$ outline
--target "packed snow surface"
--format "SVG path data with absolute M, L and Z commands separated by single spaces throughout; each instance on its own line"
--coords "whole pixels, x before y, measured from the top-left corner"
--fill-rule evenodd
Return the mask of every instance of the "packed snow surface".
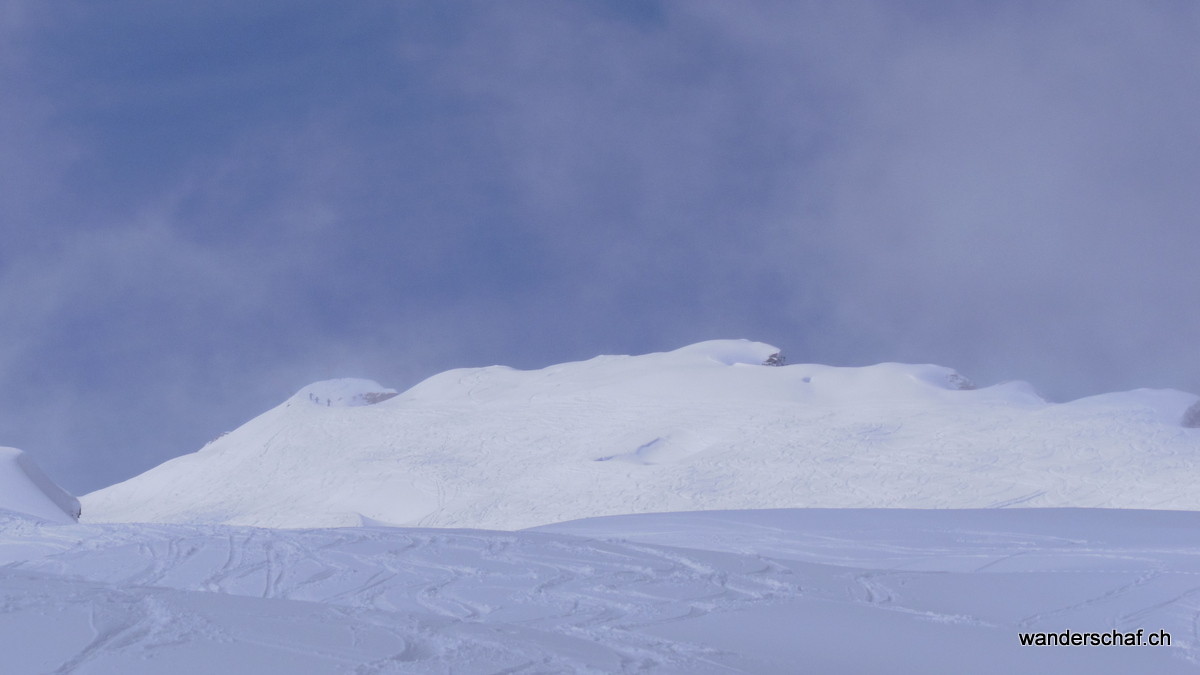
M 761 366 L 777 347 L 743 340 L 719 340 L 643 356 L 606 356 L 526 372 L 498 366 L 447 371 L 398 394 L 366 379 L 316 383 L 202 449 L 83 498 L 85 522 L 213 523 L 294 528 L 377 524 L 515 529 L 593 516 L 648 512 L 796 507 L 887 508 L 1089 507 L 1200 509 L 1200 430 L 1182 424 L 1198 396 L 1171 390 L 1142 390 L 1097 396 L 1061 404 L 1047 403 L 1022 381 L 977 388 L 949 367 L 889 363 L 853 368 L 806 364 Z
M 1200 513 L 1087 509 L 958 511 L 850 509 L 683 513 L 606 517 L 519 531 L 376 528 L 281 530 L 209 525 L 60 525 L 0 510 L 0 638 L 5 674 L 66 673 L 81 675 L 339 673 L 933 673 L 1192 673 L 1199 669 Z M 1019 633 L 1066 631 L 1102 636 L 1142 634 L 1142 646 L 1021 646 Z M 1151 636 L 1169 636 L 1171 646 L 1150 646 Z
M 20 450 L 8 447 L 0 447 L 0 508 L 21 513 L 56 522 L 74 522 L 80 511 L 80 505 L 77 499 L 64 491 L 44 474 L 28 455 Z

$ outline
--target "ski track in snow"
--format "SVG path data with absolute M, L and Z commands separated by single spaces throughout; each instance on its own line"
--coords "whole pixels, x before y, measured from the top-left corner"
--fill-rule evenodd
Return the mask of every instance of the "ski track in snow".
M 635 628 L 761 601 L 781 592 L 779 582 L 743 572 L 715 571 L 682 555 L 662 553 L 644 546 L 585 541 L 562 535 L 379 529 L 289 531 L 171 526 L 97 526 L 76 528 L 77 544 L 42 557 L 6 561 L 2 570 L 7 599 L 24 580 L 35 579 L 39 595 L 17 607 L 6 601 L 2 613 L 9 616 L 38 607 L 58 613 L 85 606 L 93 639 L 49 672 L 120 672 L 122 668 L 172 646 L 185 621 L 189 595 L 234 596 L 270 603 L 285 601 L 317 605 L 333 629 L 341 622 L 399 643 L 394 654 L 380 654 L 375 667 L 338 656 L 336 649 L 317 650 L 331 673 L 354 664 L 355 672 L 409 672 L 423 660 L 433 673 L 454 665 L 454 672 L 529 672 L 589 669 L 611 672 L 680 668 L 692 670 L 710 649 L 638 634 Z M 212 627 L 204 638 L 261 649 L 273 647 L 308 652 L 308 648 Z M 354 642 L 340 648 L 356 652 Z
M 308 673 L 785 673 L 821 663 L 857 672 L 896 672 L 885 665 L 924 672 L 1194 672 L 1200 655 L 1196 625 L 1200 610 L 1200 514 L 1090 510 L 922 511 L 781 511 L 662 514 L 590 519 L 519 532 L 389 528 L 274 530 L 224 526 L 142 525 L 54 525 L 10 513 L 0 520 L 0 640 L 9 658 L 5 673 L 303 672 Z M 1176 644 L 1169 648 L 1024 648 L 1016 645 L 1017 630 L 1169 630 Z

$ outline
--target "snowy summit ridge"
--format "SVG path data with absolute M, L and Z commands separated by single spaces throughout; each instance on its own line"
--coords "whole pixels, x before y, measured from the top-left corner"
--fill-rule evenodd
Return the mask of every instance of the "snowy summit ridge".
M 392 398 L 399 393 L 394 389 L 383 387 L 373 380 L 356 378 L 343 378 L 317 382 L 304 387 L 290 399 L 289 403 L 296 401 L 301 402 L 305 401 L 328 407 L 352 407 L 370 405 Z
M 1191 461 L 1200 433 L 1181 424 L 1197 396 L 1170 390 L 1140 390 L 1051 405 L 1021 381 L 979 388 L 953 370 L 939 366 L 886 363 L 858 368 L 807 364 L 765 366 L 777 347 L 747 340 L 718 340 L 641 356 L 604 356 L 525 372 L 501 366 L 448 370 L 398 394 L 369 380 L 335 380 L 308 385 L 282 404 L 201 449 L 83 498 L 85 520 L 239 524 L 272 527 L 309 527 L 382 524 L 513 529 L 600 515 L 693 510 L 808 507 L 986 508 L 1010 505 L 1196 509 L 1200 498 L 1189 486 L 1200 479 L 1200 465 Z

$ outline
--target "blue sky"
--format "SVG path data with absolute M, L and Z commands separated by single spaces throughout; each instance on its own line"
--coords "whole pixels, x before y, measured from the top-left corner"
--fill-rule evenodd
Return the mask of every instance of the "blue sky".
M 745 337 L 777 344 L 796 362 L 861 365 L 883 361 L 931 362 L 954 367 L 982 384 L 1025 378 L 1054 400 L 1146 386 L 1200 391 L 1195 256 L 1200 249 L 1200 6 L 1195 3 L 963 2 L 193 2 L 0 0 L 0 440 L 31 452 L 50 474 L 77 494 L 97 489 L 199 447 L 316 379 L 361 375 L 401 389 L 443 369 L 499 363 L 525 368 L 605 354 L 660 351 L 711 338 Z

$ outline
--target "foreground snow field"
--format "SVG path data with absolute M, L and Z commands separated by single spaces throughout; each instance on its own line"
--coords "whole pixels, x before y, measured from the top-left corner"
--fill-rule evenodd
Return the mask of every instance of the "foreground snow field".
M 761 365 L 777 348 L 743 340 L 720 340 L 644 356 L 604 356 L 528 372 L 499 367 L 456 370 L 437 375 L 400 394 L 363 379 L 316 383 L 196 453 L 179 457 L 130 480 L 83 497 L 83 520 L 93 522 L 221 523 L 270 527 L 321 527 L 372 524 L 515 529 L 586 517 L 642 512 L 793 507 L 887 508 L 1086 507 L 1200 509 L 1200 429 L 1185 427 L 1198 396 L 1176 391 L 1146 390 L 1104 395 L 1061 404 L 1045 403 L 1027 384 L 1015 382 L 977 389 L 948 367 L 888 363 L 854 369 L 804 364 L 773 367 Z
M 274 530 L 224 526 L 56 524 L 7 511 L 0 512 L 0 637 L 5 673 L 618 673 L 897 673 L 1185 673 L 1200 669 L 1197 628 L 1200 617 L 1200 513 L 1084 509 L 982 511 L 796 510 L 684 513 L 599 518 L 516 532 L 386 528 Z M 1034 631 L 1110 633 L 1170 634 L 1171 646 L 1020 646 L 1017 633 Z

